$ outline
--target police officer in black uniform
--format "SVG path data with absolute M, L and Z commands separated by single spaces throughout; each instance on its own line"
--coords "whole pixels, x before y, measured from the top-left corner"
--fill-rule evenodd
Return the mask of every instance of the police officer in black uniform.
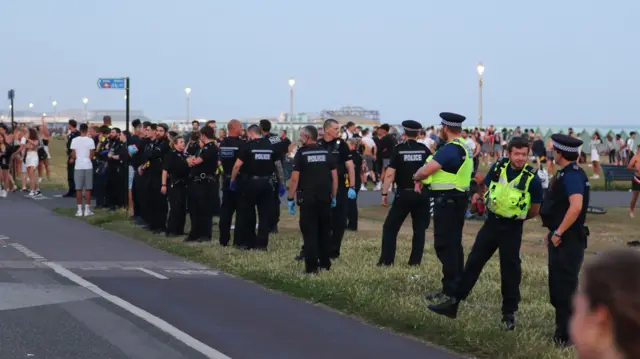
M 395 182 L 397 187 L 396 195 L 383 226 L 381 255 L 378 264 L 380 266 L 388 266 L 394 264 L 397 236 L 400 229 L 407 216 L 411 213 L 413 231 L 412 244 L 412 249 L 409 260 L 409 265 L 420 265 L 423 256 L 425 241 L 425 232 L 430 223 L 430 209 L 429 192 L 427 186 L 415 186 L 413 176 L 423 165 L 431 152 L 424 144 L 418 143 L 416 139 L 422 127 L 420 122 L 409 120 L 401 123 L 404 128 L 407 141 L 395 146 L 391 159 L 383 180 L 382 202 L 383 206 L 387 206 L 389 193 L 385 191 Z
M 112 210 L 124 206 L 126 202 L 125 193 L 124 182 L 128 172 L 124 166 L 125 156 L 128 156 L 126 146 L 120 139 L 121 132 L 119 128 L 112 128 L 108 144 L 107 165 L 107 174 L 106 178 L 107 182 L 106 188 L 107 196 L 107 206 Z
M 270 232 L 277 233 L 277 228 L 280 218 L 280 197 L 285 194 L 284 173 L 282 164 L 284 163 L 284 157 L 288 150 L 288 143 L 283 141 L 279 136 L 270 132 L 272 126 L 270 121 L 266 119 L 262 119 L 259 124 L 262 134 L 273 146 L 275 162 L 277 171 L 274 174 L 272 181 L 273 188 L 272 215 L 272 224 L 270 228 Z
M 219 226 L 220 244 L 227 247 L 231 237 L 230 233 L 233 215 L 238 207 L 238 192 L 230 189 L 231 174 L 240 150 L 247 142 L 239 137 L 242 130 L 242 124 L 237 120 L 231 120 L 227 125 L 228 135 L 220 142 L 219 155 L 223 170 L 222 179 L 222 193 L 223 195 L 220 214 Z M 234 232 L 234 245 L 239 247 L 244 245 L 240 229 Z
M 249 249 L 267 250 L 268 240 L 272 220 L 271 211 L 273 211 L 273 188 L 270 181 L 276 169 L 274 154 L 277 154 L 269 140 L 262 137 L 259 126 L 253 125 L 246 130 L 250 140 L 238 154 L 232 173 L 230 188 L 235 191 L 239 172 L 242 168 L 242 183 L 240 188 L 241 198 L 241 205 L 239 209 L 236 224 L 236 231 L 241 230 L 245 240 L 245 245 Z M 257 207 L 258 214 L 258 232 L 256 237 L 255 230 L 256 217 L 255 213 Z
M 288 205 L 290 214 L 295 214 L 294 201 L 296 194 L 300 212 L 300 229 L 303 236 L 305 265 L 306 273 L 317 273 L 319 268 L 329 269 L 331 265 L 329 254 L 329 227 L 325 224 L 330 221 L 331 207 L 335 207 L 338 188 L 338 176 L 334 160 L 327 150 L 317 145 L 316 141 L 318 136 L 317 129 L 313 126 L 305 126 L 300 133 L 300 140 L 305 145 L 297 151 L 294 160 L 293 170 L 289 185 Z
M 94 196 L 96 204 L 95 208 L 107 208 L 107 170 L 108 172 L 107 163 L 109 150 L 109 146 L 110 129 L 105 125 L 99 127 L 99 132 L 98 141 L 95 152 L 95 157 L 93 170 L 94 172 L 94 181 L 92 195 Z
M 148 146 L 147 159 L 149 166 L 146 171 L 150 175 L 149 180 L 149 186 L 147 190 L 150 211 L 149 220 L 149 229 L 156 234 L 164 234 L 166 230 L 166 223 L 168 207 L 166 196 L 162 194 L 161 190 L 162 180 L 162 161 L 170 149 L 169 142 L 166 136 L 168 128 L 166 124 L 158 124 L 156 127 L 156 139 Z
M 66 146 L 67 150 L 67 170 L 68 192 L 62 196 L 65 197 L 76 198 L 76 189 L 74 179 L 74 171 L 75 165 L 74 161 L 71 157 L 72 152 L 70 148 L 72 140 L 80 135 L 79 131 L 77 129 L 77 122 L 72 119 L 68 121 L 68 125 L 69 133 L 67 137 L 67 142 Z
M 135 182 L 137 178 L 137 184 L 141 216 L 142 222 L 141 220 L 140 226 L 148 229 L 151 223 L 153 211 L 149 197 L 149 193 L 148 189 L 150 185 L 151 177 L 151 173 L 148 169 L 150 164 L 149 158 L 153 152 L 156 139 L 157 129 L 157 125 L 149 122 L 145 122 L 145 138 L 140 143 L 138 162 L 139 164 L 137 172 L 138 174 L 138 178 L 133 177 Z
M 560 134 L 551 135 L 553 146 L 555 163 L 561 168 L 552 180 L 541 209 L 542 224 L 551 231 L 545 238 L 548 248 L 548 273 L 550 296 L 550 301 L 556 310 L 555 319 L 556 329 L 552 340 L 562 346 L 569 344 L 569 322 L 572 312 L 572 306 L 571 299 L 578 285 L 578 277 L 583 260 L 589 231 L 585 224 L 587 209 L 589 205 L 590 187 L 587 175 L 577 163 L 580 154 L 579 149 L 583 142 L 576 138 Z
M 185 152 L 185 145 L 184 138 L 175 135 L 171 141 L 172 150 L 164 157 L 162 165 L 163 165 L 161 193 L 168 196 L 169 210 L 166 229 L 166 236 L 183 236 L 186 216 L 187 196 L 187 187 L 189 179 L 190 168 L 187 162 L 187 155 Z
M 214 131 L 210 126 L 205 126 L 200 131 L 200 135 L 201 149 L 195 157 L 190 157 L 186 160 L 191 168 L 190 175 L 191 179 L 188 190 L 189 213 L 191 221 L 191 230 L 185 241 L 189 242 L 194 241 L 211 241 L 212 233 L 213 209 L 212 202 L 215 198 L 217 188 L 215 174 L 217 169 L 218 155 L 218 148 L 212 143 L 216 137 Z

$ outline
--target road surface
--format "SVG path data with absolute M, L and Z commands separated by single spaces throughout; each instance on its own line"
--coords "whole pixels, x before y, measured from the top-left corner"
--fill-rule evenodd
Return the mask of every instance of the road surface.
M 421 343 L 360 322 L 319 306 L 315 306 L 154 249 L 136 241 L 74 219 L 55 214 L 37 201 L 14 195 L 0 200 L 0 326 L 0 359 L 29 358 L 116 358 L 158 359 L 163 358 L 301 359 L 414 358 L 452 359 L 460 357 Z

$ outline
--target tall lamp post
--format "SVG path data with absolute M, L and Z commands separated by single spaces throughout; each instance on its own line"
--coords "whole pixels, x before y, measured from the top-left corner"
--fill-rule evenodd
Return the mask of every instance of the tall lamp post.
M 84 105 L 83 110 L 84 108 L 83 115 L 85 124 L 87 121 L 87 115 L 88 117 L 87 109 L 88 99 L 86 96 L 82 101 Z
M 53 111 L 54 121 L 57 117 L 57 101 L 53 100 L 52 103 Z
M 186 99 L 186 118 L 188 123 L 190 123 L 191 122 L 190 117 L 190 94 L 192 90 L 190 90 L 192 89 L 187 87 L 186 89 L 185 87 Z
M 293 140 L 294 135 L 293 131 L 294 111 L 294 86 L 296 82 L 294 78 L 292 77 L 291 77 L 288 82 L 288 83 L 290 87 L 290 110 L 289 119 L 291 131 L 291 139 Z
M 483 64 L 479 63 L 477 66 L 477 71 L 479 78 L 479 115 L 478 124 L 479 128 L 483 128 L 483 99 L 482 95 L 483 83 L 483 75 L 485 68 Z

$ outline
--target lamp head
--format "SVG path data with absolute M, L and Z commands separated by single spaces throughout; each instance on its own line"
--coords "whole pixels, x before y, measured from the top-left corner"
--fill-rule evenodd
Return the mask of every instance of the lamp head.
M 87 104 L 88 102 L 88 98 L 84 97 L 86 98 L 82 98 L 84 99 L 82 100 L 84 104 Z
M 28 107 L 31 108 L 35 107 L 34 106 L 33 103 L 29 103 Z
M 294 78 L 290 78 L 288 82 L 290 87 L 293 87 L 294 86 L 296 81 L 295 80 Z
M 479 76 L 482 76 L 484 72 L 485 68 L 483 64 L 481 63 L 480 62 L 477 66 L 477 72 Z
M 190 94 L 192 90 L 190 89 L 192 88 L 185 88 L 185 92 L 188 96 Z
M 52 101 L 52 105 L 55 106 L 57 106 L 57 101 L 53 100 L 55 101 Z

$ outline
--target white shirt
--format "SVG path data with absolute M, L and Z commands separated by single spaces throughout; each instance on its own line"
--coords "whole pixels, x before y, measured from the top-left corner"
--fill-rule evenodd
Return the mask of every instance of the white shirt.
M 547 189 L 549 185 L 549 175 L 546 169 L 544 168 L 542 168 L 537 171 L 537 174 L 541 182 L 542 186 L 543 189 Z
M 635 140 L 634 139 L 630 137 L 627 141 L 627 149 L 631 151 L 633 151 L 635 148 L 634 144 Z
M 80 136 L 73 139 L 70 146 L 70 150 L 75 150 L 76 155 L 75 164 L 75 169 L 80 170 L 93 169 L 91 160 L 90 155 L 90 151 L 95 149 L 95 144 L 92 138 L 85 136 Z
M 344 140 L 347 140 L 353 138 L 353 134 L 347 130 L 342 134 L 341 138 Z
M 431 150 L 433 147 L 435 143 L 435 142 L 432 138 L 428 137 L 425 137 L 425 138 L 417 140 L 417 142 L 421 143 L 428 147 Z
M 363 136 L 362 141 L 367 147 L 372 148 L 376 147 L 376 145 L 374 141 L 370 135 L 368 135 L 364 137 Z
M 475 152 L 476 144 L 474 140 L 470 138 L 466 138 L 465 141 L 466 144 L 470 152 L 473 154 L 474 150 Z

